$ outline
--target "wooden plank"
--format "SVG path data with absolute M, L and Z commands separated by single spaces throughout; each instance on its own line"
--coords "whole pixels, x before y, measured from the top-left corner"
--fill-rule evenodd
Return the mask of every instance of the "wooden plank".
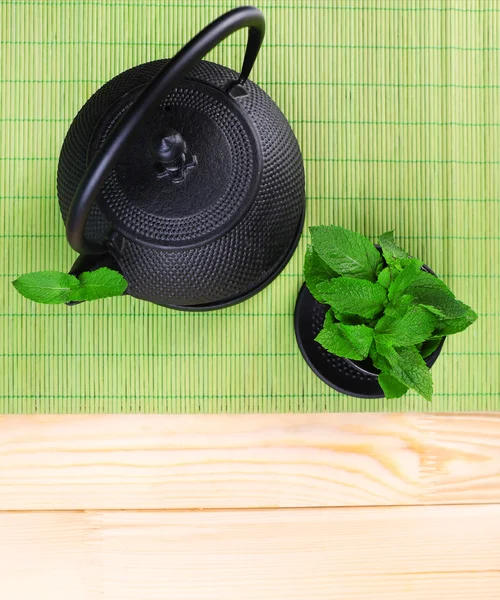
M 236 415 L 5 416 L 0 418 L 0 510 L 66 509 L 145 509 L 295 507 L 484 503 L 500 502 L 500 413 L 476 414 L 444 415 L 398 414 Z
M 445 415 L 426 415 L 421 429 L 426 433 L 426 449 L 423 455 L 422 466 L 422 478 L 425 483 L 424 499 L 428 503 L 457 503 L 500 502 L 500 413 L 464 415 L 453 413 Z
M 452 506 L 212 511 L 195 512 L 173 511 L 54 512 L 0 513 L 0 582 L 2 597 L 11 600 L 152 600 L 278 600 L 329 600 L 335 598 L 346 600 L 428 600 L 497 600 L 500 596 L 500 505 L 472 506 Z

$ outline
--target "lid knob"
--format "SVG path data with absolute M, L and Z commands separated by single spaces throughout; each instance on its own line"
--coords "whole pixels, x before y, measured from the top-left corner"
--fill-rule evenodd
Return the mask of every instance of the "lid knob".
M 166 128 L 166 129 L 152 136 L 149 142 L 149 148 L 152 155 L 156 162 L 155 169 L 159 177 L 168 177 L 175 183 L 183 182 L 187 170 L 196 166 L 197 162 L 196 157 L 189 152 L 185 142 L 181 134 L 172 128 Z

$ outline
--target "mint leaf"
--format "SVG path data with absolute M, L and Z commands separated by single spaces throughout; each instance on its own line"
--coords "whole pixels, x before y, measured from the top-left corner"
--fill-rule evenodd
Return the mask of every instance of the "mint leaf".
M 70 300 L 72 292 L 79 287 L 80 283 L 75 276 L 63 273 L 52 271 L 43 271 L 23 275 L 13 282 L 14 286 L 19 293 L 25 297 L 33 301 L 45 304 L 57 304 L 64 303 Z
M 446 315 L 440 310 L 433 306 L 425 304 L 418 305 L 426 309 L 441 319 L 446 319 Z
M 128 285 L 126 279 L 118 272 L 107 267 L 103 267 L 94 271 L 82 273 L 79 277 L 80 287 L 71 292 L 70 300 L 93 300 L 122 295 Z
M 381 235 L 379 239 L 379 243 L 381 247 L 383 256 L 388 265 L 394 264 L 399 259 L 403 259 L 408 257 L 407 253 L 394 242 L 394 233 L 392 230 Z
M 323 324 L 323 328 L 328 328 L 336 323 L 336 318 L 332 309 L 329 309 L 325 315 L 325 318 Z
M 381 371 L 385 372 L 389 372 L 391 368 L 389 363 L 386 358 L 379 353 L 376 347 L 376 341 L 370 348 L 369 355 L 375 367 Z
M 406 292 L 415 298 L 419 304 L 431 306 L 437 309 L 448 318 L 454 318 L 465 317 L 467 312 L 468 307 L 456 299 L 454 295 L 444 282 L 428 272 L 420 271 L 416 280 L 414 281 L 406 288 Z
M 331 225 L 310 227 L 313 247 L 319 256 L 332 270 L 341 275 L 375 282 L 377 269 L 382 262 L 382 258 L 376 248 L 366 237 L 338 226 Z
M 451 318 L 441 322 L 437 328 L 436 333 L 443 336 L 458 333 L 464 330 L 477 320 L 478 315 L 469 307 L 457 300 L 456 302 L 463 306 L 465 312 L 463 317 Z
M 390 301 L 401 295 L 406 291 L 410 284 L 417 280 L 421 271 L 422 262 L 417 259 L 409 259 L 407 264 L 395 277 L 389 288 L 388 295 Z
M 404 316 L 408 310 L 411 305 L 414 304 L 414 299 L 411 295 L 404 294 L 395 300 L 391 302 L 386 306 L 384 311 L 385 315 L 390 316 L 396 318 L 400 318 Z
M 443 338 L 441 337 L 437 337 L 434 339 L 430 339 L 424 342 L 420 351 L 420 353 L 424 359 L 428 357 L 437 349 L 441 342 Z
M 401 270 L 410 264 L 414 262 L 419 264 L 420 267 L 424 266 L 424 262 L 419 259 L 413 258 L 414 257 L 410 257 L 406 258 L 398 259 L 393 266 L 396 267 L 396 266 L 400 268 L 400 270 Z
M 416 348 L 413 346 L 402 348 L 395 348 L 389 344 L 376 340 L 376 346 L 377 350 L 388 362 L 390 366 L 390 370 L 386 372 L 408 387 L 413 389 L 430 402 L 432 398 L 432 391 L 433 387 L 431 374 L 424 360 Z
M 324 303 L 322 296 L 318 290 L 317 285 L 322 282 L 327 281 L 338 275 L 331 269 L 325 263 L 314 250 L 310 245 L 306 252 L 304 264 L 304 276 L 307 287 L 315 299 L 320 303 Z
M 379 320 L 375 327 L 377 339 L 389 344 L 400 347 L 413 346 L 427 340 L 432 333 L 437 323 L 437 317 L 424 308 L 418 305 L 409 307 L 405 314 L 400 317 L 396 317 L 385 315 Z
M 127 282 L 121 274 L 106 267 L 103 267 L 94 271 L 82 273 L 79 277 L 64 273 L 52 271 L 44 271 L 27 274 L 14 281 L 13 284 L 17 291 L 27 298 L 40 303 L 51 304 L 58 304 L 72 301 L 91 300 L 113 296 L 121 295 L 127 287 Z
M 361 316 L 357 315 L 349 314 L 344 314 L 337 311 L 333 311 L 333 309 L 329 309 L 333 312 L 336 321 L 349 325 L 355 325 L 364 324 L 364 320 Z
M 365 325 L 346 325 L 342 323 L 336 323 L 330 318 L 325 319 L 324 327 L 315 339 L 319 343 L 329 352 L 335 355 L 356 360 L 361 360 L 367 357 L 373 340 L 373 330 Z
M 391 284 L 392 280 L 392 278 L 391 271 L 389 267 L 384 267 L 386 268 L 382 269 L 377 278 L 377 283 L 386 289 L 388 289 Z
M 383 310 L 387 294 L 385 289 L 377 283 L 372 283 L 368 281 L 364 280 L 341 277 L 318 285 L 318 289 L 327 304 L 329 304 L 336 312 L 344 314 L 355 314 L 367 318 L 371 318 Z
M 409 388 L 404 384 L 399 381 L 391 375 L 387 373 L 380 373 L 378 377 L 378 381 L 387 399 L 398 398 L 402 396 L 407 392 Z

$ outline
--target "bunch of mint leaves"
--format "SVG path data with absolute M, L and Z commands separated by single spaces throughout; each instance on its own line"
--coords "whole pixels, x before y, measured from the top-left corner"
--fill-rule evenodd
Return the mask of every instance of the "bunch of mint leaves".
M 468 306 L 459 301 L 443 281 L 423 269 L 424 262 L 410 256 L 394 242 L 393 232 L 384 233 L 379 239 L 380 252 L 368 238 L 339 226 L 311 226 L 312 245 L 306 252 L 304 270 L 306 285 L 316 300 L 329 306 L 322 329 L 316 339 L 327 351 L 338 356 L 358 361 L 370 358 L 379 371 L 378 380 L 386 398 L 399 398 L 411 388 L 430 402 L 433 390 L 432 376 L 424 360 L 435 351 L 444 337 L 464 330 L 477 319 L 477 314 Z
M 23 275 L 13 282 L 14 287 L 23 296 L 35 302 L 46 304 L 59 304 L 74 301 L 86 301 L 122 295 L 127 287 L 127 281 L 119 272 L 105 267 L 92 271 L 84 272 L 77 276 L 55 271 L 42 271 Z

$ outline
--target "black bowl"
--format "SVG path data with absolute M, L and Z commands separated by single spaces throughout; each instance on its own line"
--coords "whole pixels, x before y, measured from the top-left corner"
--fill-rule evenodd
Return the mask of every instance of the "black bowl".
M 328 306 L 320 303 L 314 298 L 304 283 L 298 295 L 295 310 L 294 323 L 296 338 L 302 355 L 314 373 L 328 385 L 340 392 L 352 396 L 366 398 L 383 398 L 384 394 L 378 382 L 378 372 L 369 361 L 355 361 L 339 357 L 330 353 L 314 340 L 323 326 Z M 444 342 L 444 338 L 438 347 L 425 361 L 429 368 L 435 363 L 442 349 Z

